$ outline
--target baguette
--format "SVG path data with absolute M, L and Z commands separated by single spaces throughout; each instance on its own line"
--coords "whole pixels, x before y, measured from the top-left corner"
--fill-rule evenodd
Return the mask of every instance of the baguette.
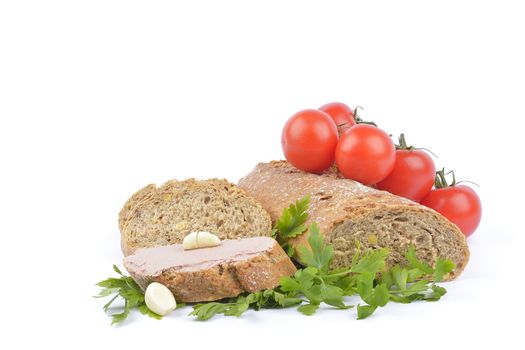
M 418 257 L 433 266 L 438 257 L 451 259 L 457 267 L 454 272 L 444 278 L 448 280 L 453 279 L 463 271 L 469 259 L 469 250 L 464 236 L 455 224 L 433 210 L 401 197 L 363 185 L 352 180 L 346 179 L 334 168 L 320 175 L 299 171 L 284 160 L 258 164 L 252 172 L 240 180 L 239 187 L 258 200 L 269 213 L 274 222 L 278 219 L 283 209 L 293 202 L 306 195 L 311 195 L 308 223 L 317 222 L 326 242 L 332 244 L 334 251 L 333 268 L 349 268 L 358 241 L 363 250 L 387 247 L 391 251 L 386 262 L 390 265 L 406 263 L 405 254 L 410 245 L 415 245 Z M 291 240 L 293 246 L 307 245 L 307 235 L 303 234 Z M 300 262 L 299 252 L 295 248 L 295 255 Z
M 257 201 L 250 197 L 242 190 L 225 180 L 213 179 L 200 181 L 193 179 L 183 181 L 171 180 L 158 187 L 152 184 L 145 187 L 134 194 L 125 204 L 119 214 L 119 227 L 121 234 L 121 247 L 125 256 L 131 254 L 138 248 L 168 245 L 181 242 L 188 233 L 198 231 L 205 231 L 216 234 L 220 239 L 231 239 L 243 237 L 264 236 L 271 236 L 271 220 L 268 214 Z

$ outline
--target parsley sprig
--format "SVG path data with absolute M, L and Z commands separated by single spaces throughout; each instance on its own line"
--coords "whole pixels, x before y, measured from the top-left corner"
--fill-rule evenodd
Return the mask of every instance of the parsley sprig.
M 305 223 L 308 219 L 308 215 L 307 211 L 310 203 L 310 196 L 306 196 L 293 203 L 287 208 L 284 209 L 280 217 L 276 222 L 272 231 L 272 237 L 276 239 L 285 251 L 292 258 L 294 254 L 294 247 L 287 241 L 290 239 L 298 236 L 304 233 L 307 229 Z
M 189 315 L 195 316 L 200 320 L 207 320 L 217 314 L 222 314 L 228 316 L 241 316 L 248 308 L 252 307 L 256 310 L 260 310 L 262 308 L 284 308 L 302 303 L 302 299 L 288 295 L 275 289 L 269 289 L 262 291 L 239 296 L 235 298 L 231 298 L 226 302 L 210 302 L 197 304 L 193 306 L 193 310 Z
M 124 321 L 129 316 L 131 309 L 137 309 L 143 314 L 156 319 L 161 319 L 162 317 L 147 308 L 144 298 L 144 293 L 134 280 L 129 276 L 125 276 L 117 266 L 113 264 L 113 270 L 121 276 L 117 278 L 109 278 L 98 283 L 96 285 L 102 288 L 99 293 L 95 298 L 99 298 L 111 296 L 113 297 L 103 306 L 103 310 L 112 318 L 112 325 L 118 324 Z M 116 308 L 111 305 L 120 297 L 124 302 L 123 306 L 117 308 L 121 312 L 111 312 L 110 308 L 114 309 Z M 184 306 L 178 304 L 177 307 Z

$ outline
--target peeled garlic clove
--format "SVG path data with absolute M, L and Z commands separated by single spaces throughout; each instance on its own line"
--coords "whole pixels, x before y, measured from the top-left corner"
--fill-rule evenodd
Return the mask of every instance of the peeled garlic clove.
M 152 282 L 147 288 L 145 294 L 145 301 L 146 305 L 150 310 L 159 315 L 164 316 L 168 314 L 176 308 L 176 301 L 171 291 L 165 286 L 161 284 L 156 282 Z
M 197 244 L 199 248 L 206 247 L 211 247 L 220 245 L 221 241 L 219 237 L 211 233 L 207 232 L 201 232 L 197 234 Z
M 186 236 L 183 240 L 182 245 L 185 250 L 192 249 L 200 248 L 217 246 L 221 244 L 220 238 L 213 234 L 208 232 L 192 232 Z
M 199 248 L 197 242 L 197 236 L 198 232 L 192 232 L 184 237 L 182 244 L 184 249 L 186 250 L 190 249 L 194 249 Z

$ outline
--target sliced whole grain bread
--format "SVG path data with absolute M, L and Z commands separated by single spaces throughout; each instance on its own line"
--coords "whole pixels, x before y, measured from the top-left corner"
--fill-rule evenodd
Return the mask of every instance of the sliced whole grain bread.
M 259 203 L 233 184 L 221 179 L 198 180 L 189 179 L 184 181 L 171 180 L 158 187 L 152 184 L 145 187 L 134 194 L 125 204 L 119 214 L 119 227 L 121 234 L 121 247 L 125 256 L 134 252 L 137 248 L 159 246 L 180 243 L 188 233 L 198 231 L 205 231 L 213 233 L 223 239 L 258 236 L 271 236 L 271 220 L 268 214 Z
M 240 180 L 239 187 L 258 200 L 269 213 L 273 221 L 278 219 L 283 209 L 293 202 L 306 195 L 311 195 L 308 223 L 316 221 L 327 242 L 332 244 L 334 249 L 334 258 L 332 268 L 349 267 L 358 240 L 362 249 L 387 247 L 391 251 L 388 260 L 389 265 L 406 262 L 404 256 L 410 245 L 415 245 L 418 257 L 433 265 L 438 257 L 451 259 L 456 265 L 456 270 L 445 279 L 453 279 L 462 272 L 468 262 L 469 250 L 464 236 L 456 226 L 444 217 L 433 210 L 406 199 L 361 184 L 345 178 L 334 169 L 320 175 L 303 172 L 295 168 L 284 160 L 258 164 L 252 172 Z M 306 235 L 302 235 L 293 240 L 294 247 L 307 244 Z
M 261 290 L 273 288 L 279 285 L 279 279 L 283 276 L 290 276 L 295 273 L 296 269 L 293 263 L 276 241 L 269 237 L 253 237 L 249 238 L 222 241 L 219 246 L 189 250 L 184 250 L 181 244 L 137 249 L 135 253 L 124 258 L 124 266 L 140 287 L 145 290 L 151 282 L 161 283 L 170 289 L 178 302 L 197 302 L 218 300 L 228 297 L 234 297 L 243 292 L 256 292 Z

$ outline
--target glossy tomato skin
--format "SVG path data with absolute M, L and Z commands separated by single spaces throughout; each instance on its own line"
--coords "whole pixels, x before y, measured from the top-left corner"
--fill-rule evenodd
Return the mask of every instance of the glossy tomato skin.
M 296 113 L 287 121 L 283 129 L 281 140 L 282 148 L 286 159 L 298 169 L 309 172 L 319 173 L 329 168 L 334 162 L 334 157 L 335 150 L 338 140 L 338 133 L 336 125 L 332 119 L 325 113 L 321 111 L 313 109 L 307 109 Z
M 464 185 L 457 185 L 433 190 L 421 200 L 421 204 L 433 209 L 441 214 L 457 225 L 466 237 L 470 236 L 476 229 L 480 223 L 482 211 L 481 202 L 479 197 L 473 189 Z
M 343 103 L 337 102 L 333 102 L 323 105 L 318 109 L 322 111 L 329 115 L 333 119 L 335 123 L 338 127 L 343 132 L 347 131 L 348 129 L 356 124 L 353 111 L 350 107 Z
M 417 150 L 400 149 L 396 151 L 396 158 L 394 167 L 391 173 L 382 181 L 377 184 L 377 188 L 415 201 L 419 201 L 431 191 L 434 183 L 436 169 L 433 161 L 429 155 L 423 151 Z
M 341 173 L 346 177 L 368 185 L 375 184 L 386 178 L 390 173 L 394 167 L 395 161 L 395 148 L 394 144 L 388 135 L 382 130 L 374 126 L 365 124 L 360 124 L 354 126 L 341 136 L 336 149 L 336 163 Z

